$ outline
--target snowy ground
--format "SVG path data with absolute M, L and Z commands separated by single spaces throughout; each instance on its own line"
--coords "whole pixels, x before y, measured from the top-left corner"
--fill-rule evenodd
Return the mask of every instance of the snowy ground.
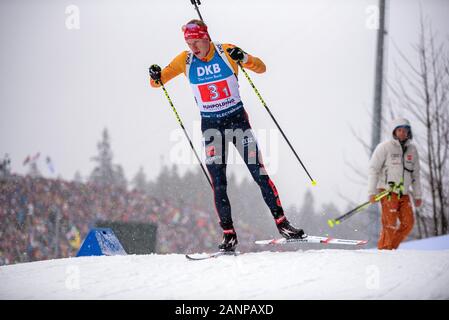
M 449 250 L 431 251 L 400 250 L 394 251 L 360 250 L 354 251 L 329 249 L 278 253 L 272 252 L 246 253 L 237 257 L 226 256 L 215 259 L 200 261 L 189 261 L 181 254 L 72 258 L 20 264 L 0 267 L 0 299 L 449 299 Z

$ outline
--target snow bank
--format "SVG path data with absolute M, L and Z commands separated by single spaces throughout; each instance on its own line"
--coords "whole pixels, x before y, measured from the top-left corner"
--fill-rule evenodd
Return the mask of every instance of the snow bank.
M 435 251 L 418 251 L 406 250 L 388 251 L 366 250 L 309 250 L 311 251 L 246 253 L 237 257 L 228 256 L 202 261 L 189 261 L 181 254 L 161 255 L 145 255 L 86 257 L 34 262 L 0 267 L 0 299 L 449 299 L 449 250 Z
M 399 249 L 403 249 L 424 250 L 449 250 L 449 235 L 445 235 L 443 236 L 433 237 L 420 240 L 409 241 L 405 242 L 400 245 Z

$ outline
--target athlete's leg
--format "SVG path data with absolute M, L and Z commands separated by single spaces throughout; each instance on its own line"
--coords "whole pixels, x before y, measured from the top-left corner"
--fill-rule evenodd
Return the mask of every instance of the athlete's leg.
M 232 139 L 232 141 L 245 163 L 253 178 L 260 188 L 264 200 L 275 218 L 280 218 L 283 214 L 283 210 L 277 189 L 273 182 L 268 175 L 265 169 L 258 146 L 257 142 L 250 125 L 246 114 L 244 114 L 243 118 L 233 123 L 232 137 L 230 138 L 231 132 L 226 132 L 226 136 L 228 141 Z
M 206 158 L 206 166 L 210 176 L 213 187 L 214 201 L 217 214 L 219 218 L 221 227 L 225 230 L 233 229 L 233 223 L 231 213 L 231 207 L 229 199 L 227 195 L 226 161 L 226 159 L 224 132 L 220 128 L 220 126 L 212 121 L 203 119 L 202 124 L 202 129 L 205 146 Z

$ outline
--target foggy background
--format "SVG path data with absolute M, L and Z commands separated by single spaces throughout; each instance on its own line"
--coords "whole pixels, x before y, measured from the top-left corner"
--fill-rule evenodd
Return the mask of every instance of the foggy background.
M 26 157 L 40 152 L 39 167 L 44 177 L 61 177 L 71 181 L 78 170 L 86 180 L 94 167 L 93 160 L 104 128 L 108 128 L 115 163 L 122 165 L 126 178 L 131 180 L 141 165 L 149 179 L 156 178 L 164 164 L 170 166 L 178 160 L 172 153 L 175 146 L 182 142 L 189 154 L 189 144 L 183 139 L 176 140 L 178 125 L 162 91 L 149 87 L 147 67 L 154 63 L 164 66 L 186 48 L 180 26 L 197 16 L 189 0 L 160 1 L 138 0 L 55 1 L 1 0 L 0 5 L 0 71 L 0 157 L 9 153 L 13 173 L 26 174 L 28 167 L 21 165 Z M 360 202 L 366 199 L 366 184 L 357 183 L 348 161 L 366 173 L 369 157 L 353 133 L 370 142 L 374 84 L 376 29 L 373 25 L 373 9 L 378 1 L 341 0 L 337 1 L 221 1 L 203 0 L 200 9 L 214 41 L 235 44 L 264 61 L 268 71 L 261 75 L 249 74 L 317 184 L 314 188 L 280 135 L 262 149 L 263 154 L 276 164 L 267 168 L 279 191 L 284 206 L 301 206 L 306 190 L 313 192 L 316 204 L 332 202 L 341 210 L 347 209 L 348 201 Z M 389 0 L 387 26 L 386 78 L 394 74 L 396 66 L 403 64 L 395 47 L 414 58 L 412 44 L 418 40 L 420 6 L 436 32 L 447 39 L 449 28 L 449 1 L 439 0 L 421 1 Z M 197 149 L 202 156 L 198 110 L 185 77 L 181 75 L 165 85 Z M 256 134 L 261 130 L 277 133 L 277 129 L 244 77 L 240 74 L 241 95 Z M 79 9 L 80 29 L 69 29 L 66 24 L 70 14 L 65 11 L 71 4 Z M 231 165 L 227 174 L 235 173 L 239 179 L 250 176 L 244 165 Z M 180 173 L 198 168 L 198 164 L 192 154 L 190 163 L 177 163 Z M 56 172 L 47 171 L 44 158 L 50 156 Z

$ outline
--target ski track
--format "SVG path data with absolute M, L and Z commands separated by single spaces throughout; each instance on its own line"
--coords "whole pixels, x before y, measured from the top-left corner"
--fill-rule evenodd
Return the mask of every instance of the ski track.
M 387 299 L 449 299 L 449 250 L 427 251 L 398 250 L 393 251 L 328 249 L 288 252 L 270 252 L 244 253 L 238 256 L 226 256 L 200 261 L 188 261 L 183 254 L 113 256 L 72 258 L 26 263 L 0 267 L 0 299 L 201 299 Z

